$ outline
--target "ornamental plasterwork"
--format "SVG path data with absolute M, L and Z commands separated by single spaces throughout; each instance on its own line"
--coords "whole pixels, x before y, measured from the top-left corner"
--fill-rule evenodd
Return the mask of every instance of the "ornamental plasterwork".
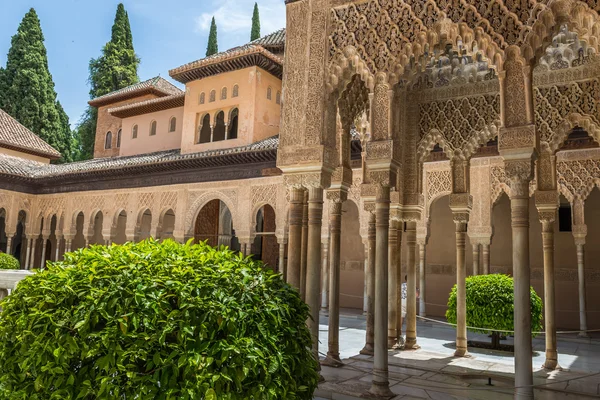
M 507 179 L 504 164 L 501 157 L 497 157 L 498 162 L 490 167 L 490 172 L 491 202 L 492 206 L 498 201 L 503 191 L 505 193 L 510 197 L 513 194 Z M 533 196 L 537 188 L 536 178 L 533 178 L 529 184 L 529 197 Z
M 425 209 L 425 216 L 429 217 L 431 204 L 438 198 L 451 193 L 452 191 L 452 181 L 450 168 L 450 164 L 447 162 L 442 162 L 428 163 L 424 164 L 424 191 L 426 208 Z
M 584 150 L 577 150 L 557 153 L 557 180 L 559 190 L 571 204 L 577 198 L 584 200 L 587 198 L 595 186 L 600 187 L 600 149 L 588 149 Z
M 251 200 L 252 198 L 251 208 L 254 212 L 260 206 L 268 204 L 275 210 L 277 209 L 277 185 L 265 185 L 261 186 L 251 186 Z
M 579 67 L 594 62 L 596 58 L 594 53 L 594 49 L 588 47 L 586 42 L 579 40 L 577 33 L 569 31 L 567 25 L 562 25 L 558 34 L 554 37 L 550 46 L 548 46 L 544 55 L 539 58 L 538 65 L 533 72 L 551 71 L 565 69 L 572 67 Z

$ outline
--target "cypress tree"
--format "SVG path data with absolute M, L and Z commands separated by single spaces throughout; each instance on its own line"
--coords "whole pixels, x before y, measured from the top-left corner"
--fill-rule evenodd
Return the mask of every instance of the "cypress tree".
M 36 134 L 60 152 L 66 160 L 70 159 L 70 139 L 67 134 L 68 118 L 65 114 L 61 116 L 60 111 L 64 112 L 57 102 L 53 80 L 48 68 L 47 52 L 44 43 L 44 38 L 37 12 L 32 8 L 24 17 L 19 26 L 17 32 L 12 38 L 11 47 L 8 53 L 6 69 L 2 73 L 0 96 L 0 107 L 12 116 L 23 125 Z
M 90 61 L 89 68 L 90 98 L 95 98 L 139 82 L 138 71 L 140 60 L 135 53 L 133 46 L 133 40 L 128 15 L 123 5 L 119 3 L 111 31 L 111 40 L 103 47 L 101 56 Z M 77 126 L 77 138 L 80 151 L 80 159 L 89 159 L 93 157 L 97 120 L 97 109 L 93 107 L 88 107 Z
M 251 36 L 250 40 L 253 41 L 260 38 L 261 37 L 260 28 L 260 20 L 259 11 L 257 3 L 255 3 L 254 8 L 252 20 Z
M 215 20 L 213 16 L 211 23 L 206 54 L 207 57 L 215 54 L 218 53 L 217 32 L 217 28 Z

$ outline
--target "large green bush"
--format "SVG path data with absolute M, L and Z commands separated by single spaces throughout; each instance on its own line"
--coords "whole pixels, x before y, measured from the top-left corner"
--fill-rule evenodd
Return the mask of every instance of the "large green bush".
M 471 276 L 466 278 L 466 312 L 467 326 L 498 330 L 514 331 L 514 286 L 512 277 L 499 274 L 485 275 Z M 530 289 L 531 301 L 532 331 L 537 332 L 542 331 L 542 301 L 533 288 Z M 456 325 L 456 284 L 450 294 L 446 315 L 447 321 Z M 491 331 L 474 329 L 470 331 L 487 334 Z
M 11 269 L 20 269 L 20 265 L 18 260 L 16 258 L 9 254 L 0 252 L 0 269 L 4 270 Z
M 279 276 L 255 262 L 225 248 L 215 249 L 203 243 L 182 245 L 169 240 L 161 243 L 150 241 L 135 244 L 96 246 L 65 255 L 65 262 L 49 263 L 47 268 L 24 280 L 2 304 L 0 319 L 0 399 L 216 399 L 310 399 L 318 381 L 317 364 L 310 351 L 311 339 L 305 322 L 310 312 L 296 291 L 282 281 Z

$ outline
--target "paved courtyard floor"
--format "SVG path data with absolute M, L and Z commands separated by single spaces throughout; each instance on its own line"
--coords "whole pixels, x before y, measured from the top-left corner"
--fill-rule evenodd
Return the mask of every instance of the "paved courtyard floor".
M 422 348 L 415 351 L 394 351 L 389 353 L 390 387 L 399 399 L 512 399 L 514 383 L 514 358 L 512 353 L 470 348 L 471 358 L 453 358 L 455 332 L 454 328 L 431 322 L 418 322 L 417 331 L 418 343 Z M 533 340 L 534 350 L 533 360 L 535 393 L 536 399 L 600 399 L 600 336 L 584 339 L 578 338 L 574 335 L 559 335 L 559 360 L 562 370 L 550 372 L 540 369 L 545 359 L 543 335 Z M 372 357 L 358 355 L 364 344 L 366 324 L 365 317 L 352 310 L 343 310 L 340 320 L 340 353 L 345 365 L 340 368 L 321 367 L 325 380 L 315 394 L 317 399 L 358 399 L 369 389 L 372 376 Z M 320 315 L 320 351 L 326 354 L 328 321 L 327 315 Z M 469 332 L 469 340 L 490 341 L 486 335 L 473 334 Z M 512 344 L 511 337 L 502 343 Z

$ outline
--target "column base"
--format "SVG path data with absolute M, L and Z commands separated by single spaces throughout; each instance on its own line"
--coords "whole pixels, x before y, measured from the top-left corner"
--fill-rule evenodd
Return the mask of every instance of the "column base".
M 358 352 L 362 355 L 368 355 L 373 356 L 374 354 L 374 348 L 372 344 L 365 344 L 364 348 Z
M 559 370 L 563 369 L 559 366 L 556 353 L 555 352 L 554 356 L 546 356 L 546 359 L 542 367 L 543 368 L 547 370 Z
M 586 332 L 580 332 L 577 336 L 577 337 L 582 338 L 588 339 L 592 337 Z
M 389 337 L 388 335 L 387 346 L 388 344 L 388 349 L 392 349 L 397 343 L 398 341 L 397 337 Z
M 376 398 L 385 399 L 390 399 L 396 396 L 390 389 L 388 381 L 383 382 L 379 382 L 373 381 L 371 387 L 366 395 L 369 397 L 375 396 Z M 374 375 L 378 373 L 374 369 L 373 373 Z
M 454 356 L 457 357 L 461 357 L 470 358 L 471 356 L 468 352 L 467 348 L 457 348 L 455 351 Z
M 415 350 L 420 349 L 420 347 L 417 343 L 417 339 L 415 338 L 406 338 L 406 340 L 404 346 L 404 350 Z
M 328 352 L 328 353 L 324 360 L 321 361 L 321 365 L 323 365 L 331 367 L 335 367 L 335 368 L 343 366 L 343 362 L 339 359 L 339 354 L 333 354 Z

